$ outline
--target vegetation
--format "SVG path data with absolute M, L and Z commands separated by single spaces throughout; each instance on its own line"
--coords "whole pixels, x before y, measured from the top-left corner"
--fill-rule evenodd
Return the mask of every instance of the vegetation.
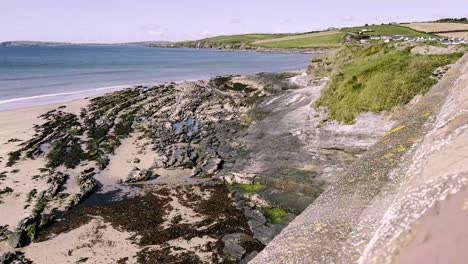
M 468 23 L 468 18 L 464 17 L 462 18 L 445 18 L 437 20 L 436 22 L 443 22 L 460 23 Z
M 357 115 L 367 111 L 377 112 L 391 109 L 396 106 L 406 104 L 417 95 L 426 93 L 437 81 L 430 77 L 436 68 L 452 63 L 462 56 L 462 52 L 446 55 L 414 55 L 410 53 L 411 48 L 397 49 L 388 44 L 379 43 L 367 47 L 357 46 L 348 46 L 334 54 L 334 58 L 341 58 L 334 63 L 334 71 L 329 85 L 317 102 L 317 106 L 327 106 L 330 111 L 328 118 L 337 120 L 348 124 L 354 122 Z
M 281 40 L 262 43 L 256 44 L 255 45 L 268 48 L 332 48 L 339 47 L 341 42 L 346 34 L 341 32 L 337 32 L 339 33 L 328 35 L 322 35 L 300 38 L 285 40 Z
M 57 141 L 53 143 L 53 147 L 51 151 L 47 155 L 48 162 L 46 166 L 54 168 L 63 165 L 68 168 L 75 168 L 81 161 L 81 160 L 85 159 L 85 155 L 78 141 L 76 140 L 69 140 L 66 138 Z
M 205 39 L 201 40 L 201 41 L 209 43 L 230 44 L 250 44 L 256 41 L 260 40 L 278 38 L 288 36 L 292 34 L 247 34 L 245 35 L 239 35 L 219 36 Z
M 233 187 L 240 190 L 243 192 L 248 193 L 254 193 L 259 191 L 265 188 L 265 186 L 258 184 L 237 184 Z
M 387 36 L 400 35 L 404 35 L 408 37 L 429 37 L 433 35 L 417 31 L 413 29 L 408 28 L 396 25 L 372 25 L 368 26 L 359 27 L 345 28 L 341 31 L 352 33 L 353 32 L 359 32 L 364 29 L 372 30 L 369 32 L 365 32 L 365 35 L 372 36 Z
M 15 151 L 11 152 L 7 155 L 9 156 L 8 161 L 6 165 L 7 167 L 11 167 L 12 166 L 20 159 L 21 155 L 21 151 Z
M 287 213 L 283 210 L 279 208 L 264 208 L 263 207 L 262 212 L 269 222 L 274 224 L 278 224 L 282 223 L 285 219 L 287 215 Z

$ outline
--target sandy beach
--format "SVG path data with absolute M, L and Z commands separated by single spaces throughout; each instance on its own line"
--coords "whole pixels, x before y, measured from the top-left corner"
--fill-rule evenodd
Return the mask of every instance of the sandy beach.
M 232 246 L 246 253 L 262 249 L 262 244 L 255 239 L 242 212 L 237 206 L 225 186 L 211 183 L 209 178 L 193 178 L 196 174 L 213 175 L 220 169 L 220 155 L 204 148 L 204 140 L 214 140 L 208 135 L 191 144 L 201 127 L 200 121 L 224 126 L 223 122 L 239 122 L 243 107 L 235 106 L 244 98 L 240 97 L 237 102 L 224 99 L 225 91 L 208 100 L 201 100 L 214 92 L 205 80 L 143 89 L 129 89 L 93 98 L 75 100 L 71 102 L 0 111 L 0 167 L 0 203 L 2 236 L 7 238 L 0 246 L 2 252 L 20 252 L 14 257 L 31 259 L 36 263 L 71 263 L 87 261 L 91 263 L 152 263 L 155 259 L 165 262 L 180 258 L 196 263 L 211 263 L 215 259 L 232 258 L 223 248 L 221 242 L 227 234 L 237 234 Z M 65 163 L 50 164 L 71 154 L 73 146 L 63 148 L 57 143 L 63 140 L 69 144 L 77 141 L 80 151 L 92 152 L 93 144 L 100 144 L 97 158 L 91 158 L 89 154 L 69 160 L 73 165 Z M 105 124 L 106 119 L 118 124 L 98 141 L 94 141 L 92 132 L 82 133 L 92 119 L 92 126 Z M 119 127 L 131 113 L 136 114 L 135 108 L 141 116 L 154 108 L 154 113 L 142 118 L 131 127 Z M 193 105 L 193 99 L 200 104 L 195 114 L 197 123 L 190 123 L 191 117 L 183 117 Z M 249 240 L 247 248 L 237 245 Z M 165 106 L 170 100 L 177 103 L 169 107 Z M 53 151 L 61 151 L 60 156 L 52 156 Z M 245 255 L 236 253 L 235 259 Z M 179 124 L 174 131 L 172 123 Z M 148 225 L 151 230 L 148 238 Z

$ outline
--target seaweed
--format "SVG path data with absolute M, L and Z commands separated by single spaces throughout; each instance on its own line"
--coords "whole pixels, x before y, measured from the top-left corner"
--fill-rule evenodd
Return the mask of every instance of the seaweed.
M 20 159 L 21 155 L 21 151 L 14 151 L 12 152 L 11 152 L 7 155 L 9 156 L 8 161 L 6 165 L 7 167 L 11 167 Z

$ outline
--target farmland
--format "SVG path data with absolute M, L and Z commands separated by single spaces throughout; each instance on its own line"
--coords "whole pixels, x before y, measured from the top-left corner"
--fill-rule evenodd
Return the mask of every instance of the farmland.
M 463 31 L 468 31 L 468 24 L 460 23 L 413 23 L 409 24 L 405 24 L 406 27 L 419 31 L 430 33 L 444 32 Z
M 333 48 L 341 46 L 340 43 L 346 34 L 342 32 L 329 32 L 313 33 L 309 34 L 299 35 L 276 39 L 266 40 L 252 43 L 257 46 L 269 48 Z
M 403 27 L 398 25 L 370 25 L 372 26 L 355 27 L 342 29 L 342 31 L 351 33 L 352 32 L 358 32 L 364 29 L 371 30 L 370 32 L 366 32 L 365 34 L 371 36 L 387 36 L 400 35 L 404 35 L 408 37 L 428 37 L 432 35 L 423 32 L 419 32 L 410 28 Z

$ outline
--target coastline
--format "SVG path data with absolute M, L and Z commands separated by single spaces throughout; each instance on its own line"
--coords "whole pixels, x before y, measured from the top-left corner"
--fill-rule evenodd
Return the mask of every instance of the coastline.
M 1 219 L 0 226 L 7 226 L 7 243 L 0 243 L 0 250 L 6 252 L 23 252 L 26 258 L 41 261 L 44 257 L 38 252 L 47 252 L 48 260 L 59 261 L 65 258 L 75 261 L 85 258 L 97 260 L 105 253 L 113 263 L 127 258 L 131 264 L 150 258 L 169 263 L 177 258 L 196 263 L 211 263 L 213 259 L 250 260 L 320 194 L 327 176 L 314 178 L 308 175 L 331 173 L 345 169 L 351 157 L 342 157 L 340 149 L 364 149 L 388 129 L 392 121 L 371 115 L 344 130 L 333 124 L 323 126 L 323 130 L 334 129 L 337 138 L 353 139 L 353 129 L 359 129 L 362 143 L 349 146 L 334 141 L 335 137 L 325 140 L 306 140 L 307 134 L 314 134 L 321 115 L 313 107 L 327 81 L 315 79 L 304 71 L 283 73 L 268 73 L 243 76 L 223 77 L 138 89 L 119 90 L 102 96 L 62 103 L 0 111 L 0 172 L 2 187 L 8 187 L 1 196 L 0 208 L 8 217 Z M 54 142 L 63 140 L 88 152 L 72 159 L 79 162 L 74 165 L 49 165 L 52 160 L 60 161 L 71 154 Z M 114 126 L 96 139 L 93 130 L 107 124 Z M 20 151 L 20 157 L 10 167 L 11 153 Z M 322 151 L 323 144 L 339 145 L 335 150 Z M 131 252 L 122 255 L 121 248 L 133 244 Z M 62 151 L 61 156 L 49 156 L 54 151 Z M 95 140 L 99 141 L 97 151 L 92 150 Z M 53 221 L 44 227 L 38 223 Z M 310 153 L 306 146 L 317 149 Z M 251 186 L 259 189 L 251 193 Z M 284 146 L 285 141 L 295 143 Z M 135 239 L 136 234 L 144 239 Z M 31 229 L 36 231 L 29 237 Z M 256 175 L 275 175 L 267 177 Z
M 51 94 L 41 95 L 21 98 L 9 99 L 0 102 L 0 113 L 2 112 L 20 109 L 38 107 L 52 105 L 57 107 L 61 104 L 67 103 L 71 103 L 77 100 L 83 100 L 86 98 L 99 96 L 107 93 L 111 93 L 116 91 L 133 88 L 140 85 L 118 85 L 120 86 L 102 87 L 103 88 L 90 89 L 81 91 Z
M 238 75 L 254 74 L 260 72 L 282 72 L 290 70 L 299 70 L 304 67 L 306 62 L 312 58 L 314 54 L 301 55 L 281 56 L 279 51 L 274 52 L 277 56 L 244 55 L 240 61 L 233 62 L 229 59 L 234 55 L 220 54 L 216 52 L 230 53 L 236 50 L 213 50 L 209 52 L 200 52 L 192 48 L 183 48 L 189 51 L 175 52 L 162 52 L 162 57 L 155 57 L 146 61 L 155 67 L 135 68 L 128 66 L 123 67 L 135 73 L 119 76 L 104 75 L 99 71 L 90 71 L 84 72 L 90 76 L 85 79 L 81 77 L 66 77 L 70 72 L 60 72 L 51 74 L 51 70 L 45 70 L 41 78 L 47 81 L 31 79 L 29 76 L 36 78 L 39 74 L 25 71 L 19 68 L 7 68 L 3 75 L 0 75 L 0 83 L 6 92 L 5 97 L 0 96 L 0 111 L 48 104 L 69 102 L 76 99 L 97 96 L 109 92 L 140 86 L 153 86 L 165 83 L 179 83 L 188 81 L 205 80 L 220 75 L 240 74 Z M 161 70 L 166 63 L 159 63 L 157 59 L 162 59 L 168 55 L 175 55 L 190 53 L 190 60 L 182 63 L 180 59 L 168 64 L 171 67 L 167 70 Z M 209 55 L 206 60 L 207 65 L 193 71 L 188 69 L 199 56 L 203 57 Z M 137 55 L 158 54 L 150 51 L 155 48 L 147 47 L 143 54 L 141 49 L 133 50 Z M 77 64 L 74 69 L 80 72 L 81 67 L 92 67 L 94 64 L 86 65 Z M 291 62 L 298 59 L 302 62 L 297 69 Z M 27 67 L 33 67 L 37 62 L 32 58 Z M 94 81 L 93 76 L 103 75 L 107 79 L 98 79 Z M 272 62 L 279 61 L 273 66 L 269 66 L 268 59 Z M 133 58 L 123 60 L 132 65 Z M 225 69 L 221 67 L 215 67 L 209 65 L 217 65 L 226 65 Z M 8 72 L 15 72 L 14 77 L 8 76 Z M 73 59 L 69 59 L 67 63 L 74 65 Z M 244 59 L 247 67 L 241 67 Z M 263 65 L 257 62 L 259 56 Z M 113 63 L 113 58 L 111 58 L 109 65 Z M 65 83 L 63 87 L 59 85 Z
M 185 46 L 158 45 L 154 46 L 148 46 L 152 48 L 177 49 L 184 49 L 207 50 L 219 51 L 236 52 L 255 52 L 262 53 L 285 54 L 323 54 L 327 52 L 332 49 L 320 49 L 298 48 L 267 48 L 250 46 L 234 47 L 215 46 L 211 47 L 198 47 L 189 45 Z
M 101 168 L 92 160 L 81 162 L 79 167 L 70 168 L 61 166 L 52 168 L 47 165 L 48 155 L 43 153 L 30 159 L 26 156 L 16 161 L 14 165 L 8 165 L 10 153 L 23 149 L 24 144 L 41 138 L 42 129 L 54 129 L 56 132 L 47 132 L 41 142 L 51 142 L 49 136 L 63 134 L 58 138 L 65 139 L 73 135 L 86 151 L 91 135 L 86 132 L 80 136 L 69 134 L 68 128 L 62 128 L 61 116 L 78 116 L 83 130 L 88 119 L 101 117 L 113 120 L 112 112 L 102 114 L 107 100 L 117 100 L 115 106 L 122 102 L 129 107 L 142 107 L 141 111 L 156 103 L 162 117 L 177 122 L 179 114 L 186 114 L 193 100 L 201 102 L 200 108 L 206 108 L 199 115 L 197 122 L 214 124 L 214 128 L 223 129 L 227 120 L 221 122 L 211 118 L 222 120 L 227 112 L 236 120 L 240 119 L 238 102 L 231 102 L 234 106 L 212 111 L 210 102 L 220 106 L 226 100 L 224 95 L 220 94 L 213 98 L 207 81 L 188 81 L 177 84 L 162 85 L 145 89 L 135 89 L 121 90 L 91 99 L 79 99 L 66 103 L 57 103 L 11 110 L 0 111 L 0 146 L 0 161 L 2 190 L 0 208 L 6 217 L 1 218 L 0 226 L 8 228 L 0 236 L 8 235 L 8 242 L 0 244 L 0 252 L 15 252 L 17 248 L 34 261 L 60 261 L 65 258 L 77 261 L 90 257 L 99 261 L 101 255 L 107 255 L 106 261 L 116 262 L 129 256 L 132 263 L 137 259 L 157 256 L 164 258 L 173 258 L 167 250 L 184 248 L 183 258 L 200 259 L 204 262 L 224 256 L 223 247 L 212 248 L 211 244 L 220 242 L 226 232 L 241 231 L 249 237 L 253 236 L 241 211 L 235 207 L 226 186 L 211 183 L 205 179 L 192 179 L 197 170 L 180 156 L 175 165 L 157 165 L 162 151 L 170 151 L 163 148 L 159 151 L 145 147 L 150 143 L 155 144 L 154 138 L 138 129 L 126 137 L 121 138 L 120 143 L 114 152 L 107 154 L 108 162 L 107 168 Z M 154 226 L 151 237 L 166 236 L 165 240 L 169 245 L 158 242 L 141 242 L 133 237 L 136 232 L 142 234 L 138 226 L 132 225 L 125 228 L 130 232 L 122 232 L 122 218 L 119 205 L 140 216 L 134 222 L 147 226 L 146 220 Z M 89 222 L 89 217 L 68 215 L 70 207 L 79 203 L 88 203 L 87 196 L 112 195 L 116 190 L 126 197 L 110 201 L 106 198 L 94 198 L 99 203 L 106 201 L 112 209 L 107 215 L 88 205 L 75 210 L 91 210 L 96 217 Z M 64 221 L 58 221 L 48 229 L 34 225 L 26 228 L 41 229 L 41 235 L 28 246 L 22 242 L 25 238 L 23 219 L 35 219 L 41 222 L 56 211 L 63 212 Z M 197 168 L 213 173 L 219 169 L 219 159 L 207 149 L 207 153 L 197 163 Z M 164 142 L 180 149 L 178 141 L 186 140 L 187 134 L 177 134 L 172 129 L 166 130 L 161 130 L 154 135 L 169 133 L 172 138 L 166 138 Z M 194 238 L 171 238 L 170 228 L 182 228 Z M 166 112 L 165 98 L 173 100 L 179 105 L 179 113 Z M 262 244 L 250 237 L 249 251 L 262 248 Z M 85 181 L 81 180 L 82 174 L 92 169 L 96 171 L 95 175 Z M 82 120 L 83 109 L 97 109 L 96 114 L 90 113 Z M 70 233 L 56 232 L 62 226 L 76 230 Z M 121 249 L 133 245 L 131 254 L 121 253 Z M 144 249 L 144 245 L 157 245 L 149 254 Z M 211 142 L 214 134 L 203 137 L 203 141 Z M 141 178 L 140 169 L 145 171 L 149 178 Z M 65 183 L 55 176 L 66 175 Z M 203 231 L 192 230 L 192 225 L 197 226 Z M 240 126 L 237 120 L 230 129 Z M 37 209 L 44 201 L 48 206 Z M 105 137 L 111 136 L 117 132 L 110 131 Z M 151 212 L 149 219 L 144 216 L 145 212 Z M 93 245 L 92 251 L 83 245 Z M 144 123 L 148 128 L 154 129 L 151 124 Z M 204 253 L 207 248 L 213 253 Z M 220 211 L 216 207 L 229 209 Z M 49 252 L 46 256 L 39 252 Z M 92 184 L 89 190 L 86 184 Z M 224 230 L 225 225 L 231 228 Z M 235 100 L 245 100 L 241 97 Z M 163 250 L 157 249 L 164 246 Z

